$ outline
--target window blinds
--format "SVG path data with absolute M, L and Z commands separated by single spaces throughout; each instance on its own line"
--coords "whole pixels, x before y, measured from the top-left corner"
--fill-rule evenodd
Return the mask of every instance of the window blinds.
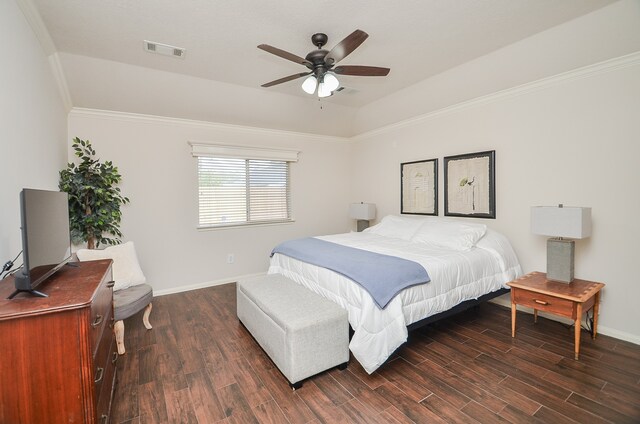
M 255 158 L 268 149 L 260 149 L 238 148 L 225 146 L 205 145 L 205 149 L 193 149 L 193 155 L 198 158 L 199 212 L 199 227 L 203 228 L 291 221 L 291 209 L 289 166 L 290 159 L 297 159 L 297 151 L 294 158 L 288 150 L 284 159 L 278 159 L 273 150 L 269 150 L 268 159 Z M 233 157 L 241 154 L 252 157 Z

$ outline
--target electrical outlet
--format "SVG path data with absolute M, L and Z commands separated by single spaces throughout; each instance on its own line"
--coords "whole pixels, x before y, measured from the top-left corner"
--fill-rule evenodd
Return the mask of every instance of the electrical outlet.
M 227 255 L 227 263 L 229 264 L 233 264 L 235 261 L 235 255 L 232 253 L 231 253 Z

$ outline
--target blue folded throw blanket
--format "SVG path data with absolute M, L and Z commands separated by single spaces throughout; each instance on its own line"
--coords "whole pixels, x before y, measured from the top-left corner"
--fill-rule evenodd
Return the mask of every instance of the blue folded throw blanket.
M 416 285 L 429 282 L 430 278 L 424 267 L 416 262 L 393 256 L 386 255 L 346 246 L 314 238 L 303 238 L 284 242 L 275 247 L 271 254 L 279 253 L 296 259 L 305 262 L 332 270 L 354 281 L 364 288 L 372 297 L 377 305 L 382 309 L 403 289 Z

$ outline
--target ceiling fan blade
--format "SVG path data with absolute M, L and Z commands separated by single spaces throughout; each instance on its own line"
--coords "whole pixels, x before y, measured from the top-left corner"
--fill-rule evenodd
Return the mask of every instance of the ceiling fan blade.
M 257 46 L 258 48 L 275 55 L 288 60 L 301 64 L 305 66 L 311 67 L 312 65 L 310 62 L 303 58 L 296 55 L 266 44 L 262 44 Z
M 365 41 L 368 36 L 366 32 L 360 30 L 356 30 L 345 38 L 330 51 L 325 57 L 325 62 L 329 65 L 337 63 L 352 52 Z
M 386 76 L 390 72 L 389 68 L 376 67 L 368 66 L 348 65 L 346 66 L 338 66 L 332 69 L 334 73 L 341 75 L 364 76 Z
M 279 84 L 297 79 L 308 75 L 312 73 L 313 72 L 305 72 L 307 73 L 303 73 L 295 74 L 275 80 L 261 85 L 263 87 L 270 87 Z

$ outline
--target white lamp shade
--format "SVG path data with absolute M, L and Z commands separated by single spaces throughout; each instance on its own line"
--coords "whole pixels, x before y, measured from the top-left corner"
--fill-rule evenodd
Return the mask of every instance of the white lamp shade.
M 327 72 L 324 76 L 323 78 L 324 88 L 330 92 L 332 92 L 338 88 L 339 86 L 339 82 L 335 75 L 329 72 Z
M 376 208 L 375 204 L 365 203 L 350 203 L 349 214 L 350 218 L 354 219 L 363 220 L 370 220 L 375 218 L 376 212 Z
M 318 86 L 318 97 L 320 97 L 321 98 L 330 96 L 332 94 L 330 90 L 328 90 L 326 85 L 324 83 L 320 83 Z
M 304 80 L 302 84 L 302 88 L 305 92 L 309 94 L 313 94 L 315 92 L 317 84 L 317 80 L 315 76 L 314 75 L 310 75 Z
M 531 208 L 531 230 L 533 234 L 544 235 L 554 237 L 560 237 L 576 239 L 588 238 L 591 234 L 591 208 L 587 207 L 557 207 L 539 206 Z

